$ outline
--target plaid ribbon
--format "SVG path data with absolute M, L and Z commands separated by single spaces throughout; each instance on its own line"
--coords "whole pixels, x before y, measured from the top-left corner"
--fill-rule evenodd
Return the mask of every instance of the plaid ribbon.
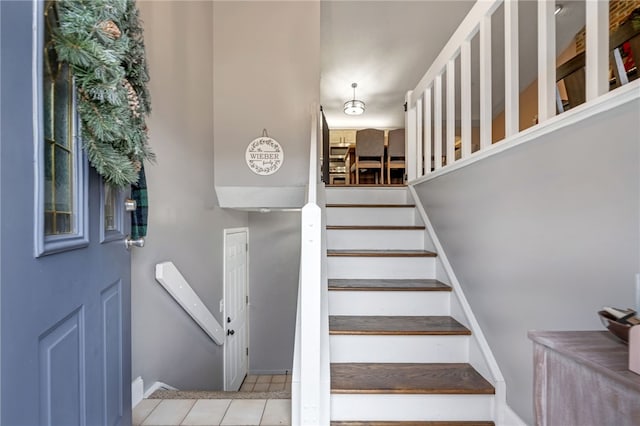
M 139 178 L 137 183 L 131 185 L 131 198 L 136 201 L 136 210 L 131 213 L 131 239 L 138 239 L 146 236 L 147 234 L 148 205 L 147 186 L 144 168 L 143 165 L 139 173 Z

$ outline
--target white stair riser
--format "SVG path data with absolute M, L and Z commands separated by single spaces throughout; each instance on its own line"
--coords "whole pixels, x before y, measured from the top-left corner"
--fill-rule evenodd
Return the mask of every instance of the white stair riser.
M 425 230 L 327 230 L 327 245 L 328 249 L 365 249 L 388 250 L 398 250 L 402 249 L 413 250 L 423 250 Z
M 466 363 L 469 359 L 469 337 L 460 335 L 448 336 L 437 335 L 433 336 L 359 335 L 330 335 L 330 351 L 332 363 L 349 362 L 403 363 Z
M 407 192 L 406 188 L 386 188 L 382 187 L 376 188 L 362 188 L 347 187 L 343 188 L 327 188 L 326 193 L 326 204 L 406 204 L 407 200 Z
M 345 279 L 368 278 L 389 279 L 414 278 L 435 278 L 435 258 L 431 257 L 352 257 L 330 256 L 328 259 L 328 278 L 335 278 Z
M 358 207 L 354 208 L 348 207 L 328 207 L 326 210 L 327 225 L 378 225 L 409 226 L 415 224 L 415 208 L 385 208 L 381 207 L 369 208 Z
M 328 302 L 330 315 L 362 315 L 369 316 L 373 315 L 394 316 L 415 316 L 426 315 L 443 316 L 450 315 L 450 292 L 378 291 L 329 291 Z
M 370 421 L 374 420 L 385 421 L 413 421 L 444 420 L 467 421 L 474 420 L 479 421 L 492 419 L 493 395 L 423 395 L 407 394 L 399 395 L 343 394 L 331 394 L 331 419 L 335 421 Z

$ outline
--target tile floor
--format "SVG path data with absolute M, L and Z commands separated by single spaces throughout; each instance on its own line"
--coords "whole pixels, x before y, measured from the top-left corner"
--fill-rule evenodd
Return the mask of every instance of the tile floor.
M 133 409 L 133 426 L 216 426 L 220 425 L 231 426 L 238 426 L 261 425 L 266 426 L 291 425 L 291 399 L 144 399 Z M 250 375 L 245 380 L 241 388 L 243 392 L 257 392 L 291 390 L 291 375 L 260 376 Z
M 282 391 L 285 390 L 291 392 L 291 382 L 292 376 L 290 375 L 248 375 L 245 379 L 239 391 L 248 392 Z

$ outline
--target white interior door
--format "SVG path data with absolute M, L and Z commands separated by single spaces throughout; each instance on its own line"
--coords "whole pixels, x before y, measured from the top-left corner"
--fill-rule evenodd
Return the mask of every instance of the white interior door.
M 224 302 L 226 338 L 224 352 L 224 391 L 238 391 L 247 373 L 248 367 L 248 284 L 247 280 L 248 272 L 248 232 L 247 228 L 225 230 L 225 265 Z

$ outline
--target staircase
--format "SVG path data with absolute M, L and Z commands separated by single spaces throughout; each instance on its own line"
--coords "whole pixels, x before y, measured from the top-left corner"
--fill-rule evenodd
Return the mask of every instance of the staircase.
M 379 187 L 328 187 L 326 197 L 331 369 L 331 424 L 337 426 L 391 425 L 486 426 L 494 424 L 494 387 L 469 364 L 470 330 L 451 316 L 451 287 L 436 280 L 436 253 L 425 249 L 430 243 L 415 207 L 407 202 L 407 188 Z

